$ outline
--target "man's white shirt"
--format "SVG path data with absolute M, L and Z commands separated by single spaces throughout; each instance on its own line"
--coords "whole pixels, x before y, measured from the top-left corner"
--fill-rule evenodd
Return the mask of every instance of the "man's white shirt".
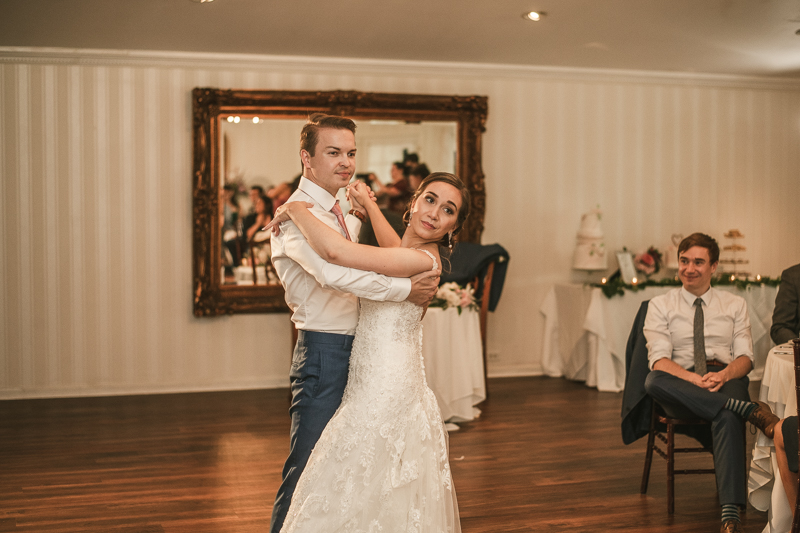
M 693 334 L 695 310 L 694 303 L 697 297 L 682 287 L 671 290 L 665 294 L 655 297 L 650 301 L 644 325 L 644 332 L 647 342 L 649 366 L 651 370 L 656 361 L 662 358 L 670 358 L 684 369 L 688 369 L 694 366 L 694 339 Z M 700 297 L 703 302 L 706 359 L 715 359 L 726 364 L 730 363 L 739 356 L 746 356 L 753 360 L 753 346 L 747 305 L 743 297 L 711 288 Z
M 404 301 L 411 291 L 411 281 L 407 278 L 394 278 L 366 271 L 343 267 L 326 262 L 314 251 L 294 223 L 288 221 L 280 224 L 280 233 L 271 237 L 272 261 L 286 293 L 286 301 L 293 313 L 292 320 L 298 329 L 353 335 L 358 319 L 358 308 L 357 297 L 380 301 Z M 334 215 L 329 211 L 337 200 L 318 185 L 303 177 L 296 192 L 289 198 L 288 202 L 302 201 L 314 204 L 310 211 L 319 219 L 346 238 Z M 344 220 L 352 237 L 358 235 L 362 223 L 355 217 L 349 214 Z

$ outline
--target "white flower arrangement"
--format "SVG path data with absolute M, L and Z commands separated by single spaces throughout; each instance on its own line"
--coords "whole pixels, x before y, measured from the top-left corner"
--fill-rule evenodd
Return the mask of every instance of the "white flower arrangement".
M 449 282 L 440 286 L 435 296 L 429 306 L 445 309 L 449 307 L 456 307 L 459 314 L 465 309 L 477 310 L 478 308 L 474 295 L 474 290 L 469 283 L 463 288 L 455 282 Z

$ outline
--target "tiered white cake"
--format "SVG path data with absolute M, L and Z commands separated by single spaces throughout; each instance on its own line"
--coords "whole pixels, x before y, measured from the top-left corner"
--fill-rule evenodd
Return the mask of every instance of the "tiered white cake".
M 596 209 L 582 215 L 580 228 L 577 234 L 577 244 L 574 255 L 573 268 L 580 270 L 603 270 L 607 268 L 607 258 L 603 241 L 603 233 L 601 227 L 601 218 L 602 212 Z

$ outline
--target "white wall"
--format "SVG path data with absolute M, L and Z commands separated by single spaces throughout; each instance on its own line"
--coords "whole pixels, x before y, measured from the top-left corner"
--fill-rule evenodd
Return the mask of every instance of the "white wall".
M 400 62 L 41 49 L 0 49 L 0 386 L 0 398 L 286 386 L 290 352 L 288 315 L 249 315 L 196 319 L 191 312 L 191 88 L 205 86 L 242 88 L 370 91 L 488 95 L 489 115 L 484 142 L 484 170 L 487 177 L 486 243 L 501 242 L 512 257 L 503 297 L 489 324 L 489 351 L 500 355 L 489 369 L 492 375 L 539 374 L 542 321 L 538 308 L 552 283 L 580 279 L 569 268 L 580 214 L 600 204 L 608 249 L 666 247 L 670 234 L 705 231 L 719 238 L 730 228 L 742 230 L 754 272 L 773 276 L 800 259 L 800 211 L 796 206 L 800 191 L 800 83 L 783 81 L 641 73 Z

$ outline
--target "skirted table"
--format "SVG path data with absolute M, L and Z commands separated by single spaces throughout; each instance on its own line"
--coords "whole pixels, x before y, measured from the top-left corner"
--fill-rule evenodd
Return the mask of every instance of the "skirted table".
M 762 432 L 758 433 L 753 453 L 748 482 L 748 498 L 753 507 L 762 511 L 768 511 L 768 523 L 762 533 L 782 533 L 791 531 L 792 509 L 789 503 L 778 471 L 773 440 L 765 436 Z M 794 366 L 793 354 L 789 348 L 777 346 L 770 350 L 764 370 L 758 399 L 767 403 L 775 414 L 781 418 L 797 414 L 797 403 L 795 389 Z
M 445 421 L 454 422 L 470 421 L 480 415 L 480 410 L 474 406 L 486 399 L 479 317 L 478 311 L 466 310 L 459 313 L 457 308 L 451 307 L 445 310 L 438 308 L 429 308 L 422 322 L 423 328 L 423 338 L 422 349 L 428 386 L 433 390 Z

